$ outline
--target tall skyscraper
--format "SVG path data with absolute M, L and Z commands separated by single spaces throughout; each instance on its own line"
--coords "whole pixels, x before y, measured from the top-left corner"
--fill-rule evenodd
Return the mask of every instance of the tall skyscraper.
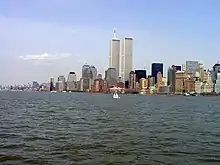
M 193 75 L 191 76 L 195 76 L 196 72 L 199 72 L 200 68 L 199 65 L 199 61 L 186 61 L 186 69 L 187 73 Z
M 67 91 L 73 91 L 77 89 L 77 83 L 76 82 L 77 80 L 75 72 L 69 72 L 67 80 Z
M 157 82 L 157 73 L 160 72 L 161 72 L 162 76 L 163 74 L 163 63 L 152 63 L 151 70 L 151 77 L 152 75 L 155 79 L 155 85 Z
M 106 73 L 106 80 L 109 87 L 113 86 L 117 84 L 117 78 L 116 69 L 114 68 L 108 68 L 107 72 Z
M 73 82 L 77 81 L 76 75 L 75 72 L 69 72 L 67 80 L 67 82 Z
M 117 79 L 118 81 L 120 76 L 122 81 L 123 82 L 129 80 L 129 74 L 133 67 L 133 38 L 129 37 L 125 37 L 122 41 L 118 38 L 116 36 L 116 31 L 114 28 L 114 33 L 113 37 L 110 42 L 110 46 L 109 61 L 109 68 L 116 68 Z
M 82 68 L 82 74 L 83 84 L 83 88 L 86 90 L 91 88 L 91 84 L 92 86 L 94 81 L 97 77 L 97 69 L 93 66 L 88 65 L 84 65 Z
M 123 82 L 129 80 L 129 75 L 132 70 L 133 66 L 133 38 L 129 37 L 125 37 L 122 42 L 121 49 L 121 60 L 120 73 L 122 81 Z
M 59 76 L 58 78 L 58 82 L 59 81 L 65 82 L 65 77 L 63 76 Z
M 114 29 L 113 36 L 113 37 L 110 42 L 109 58 L 109 68 L 114 68 L 116 69 L 117 79 L 120 77 L 119 71 L 120 69 L 120 61 L 121 63 L 120 54 L 120 39 L 118 38 L 116 38 L 116 29 Z
M 147 76 L 147 71 L 145 70 L 135 70 L 136 80 L 136 82 L 139 82 L 141 78 L 145 78 L 146 80 Z

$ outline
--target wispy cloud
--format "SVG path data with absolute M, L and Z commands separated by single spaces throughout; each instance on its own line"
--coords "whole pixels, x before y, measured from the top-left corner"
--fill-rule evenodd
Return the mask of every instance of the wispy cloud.
M 48 61 L 59 60 L 65 58 L 67 58 L 74 55 L 70 53 L 58 53 L 54 54 L 44 53 L 43 54 L 27 55 L 18 57 L 22 60 L 26 60 L 39 61 Z

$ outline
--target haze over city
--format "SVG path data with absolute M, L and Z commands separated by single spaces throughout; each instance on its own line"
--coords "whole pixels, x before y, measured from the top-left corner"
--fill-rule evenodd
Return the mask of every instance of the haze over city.
M 209 1 L 207 0 L 181 1 L 167 0 L 166 2 L 161 0 L 131 1 L 120 0 L 120 2 L 116 1 L 85 1 L 87 0 L 65 1 L 32 1 L 22 0 L 18 1 L 6 0 L 0 1 L 0 42 L 1 46 L 0 53 L 1 58 L 0 62 L 1 80 L 0 84 L 21 84 L 30 82 L 36 80 L 41 82 L 48 81 L 48 77 L 68 74 L 69 71 L 75 71 L 80 77 L 82 65 L 86 63 L 96 66 L 98 72 L 103 74 L 104 70 L 108 68 L 109 42 L 113 34 L 113 29 L 117 28 L 117 37 L 127 36 L 134 38 L 133 47 L 133 61 L 134 69 L 141 69 L 146 68 L 150 73 L 150 67 L 152 62 L 163 62 L 165 72 L 170 65 L 175 64 L 181 64 L 188 60 L 200 60 L 204 62 L 206 68 L 211 68 L 218 59 L 220 50 L 220 35 L 219 31 L 220 27 L 219 8 L 220 2 L 216 0 Z

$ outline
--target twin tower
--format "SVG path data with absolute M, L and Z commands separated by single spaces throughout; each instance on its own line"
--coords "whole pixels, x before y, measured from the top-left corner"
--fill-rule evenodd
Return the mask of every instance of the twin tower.
M 124 82 L 128 80 L 130 71 L 132 71 L 133 67 L 133 38 L 129 37 L 124 37 L 122 40 L 116 37 L 116 29 L 114 29 L 113 37 L 110 42 L 109 62 L 109 68 L 115 68 L 116 70 L 117 77 L 118 81 L 120 76 L 122 82 Z

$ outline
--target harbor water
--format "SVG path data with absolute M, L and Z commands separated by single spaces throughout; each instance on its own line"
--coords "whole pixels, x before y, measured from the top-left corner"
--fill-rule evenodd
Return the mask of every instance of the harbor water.
M 211 97 L 157 96 L 121 95 L 119 100 L 112 99 L 112 95 L 106 94 L 78 93 L 15 92 L 0 92 L 0 164 L 33 165 L 31 164 L 48 165 L 125 165 L 131 164 L 138 165 L 205 165 L 220 164 L 220 97 Z

